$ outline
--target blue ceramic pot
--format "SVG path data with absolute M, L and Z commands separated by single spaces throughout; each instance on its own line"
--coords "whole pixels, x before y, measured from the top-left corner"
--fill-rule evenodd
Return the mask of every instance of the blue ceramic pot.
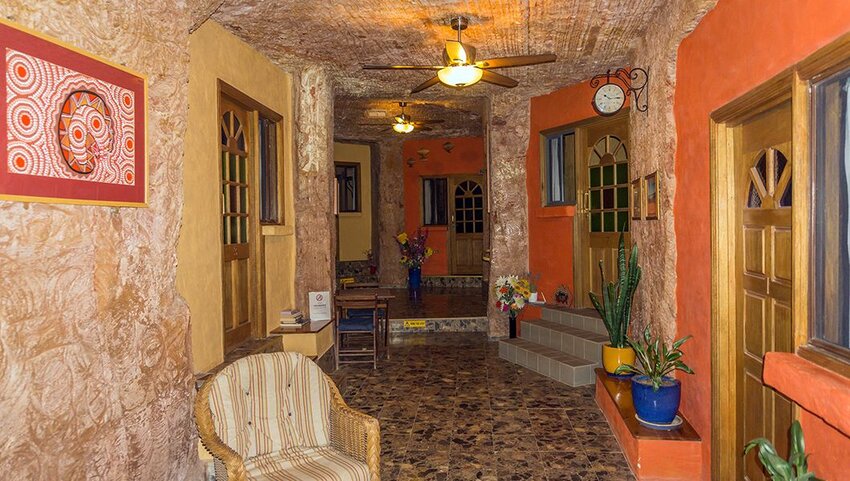
M 408 280 L 410 289 L 418 290 L 421 286 L 421 268 L 410 268 L 409 271 L 409 275 Z
M 669 424 L 674 420 L 679 407 L 681 396 L 681 383 L 676 379 L 665 377 L 665 382 L 657 391 L 653 390 L 652 384 L 647 376 L 641 375 L 632 377 L 632 394 L 635 411 L 639 417 L 645 421 L 658 424 Z

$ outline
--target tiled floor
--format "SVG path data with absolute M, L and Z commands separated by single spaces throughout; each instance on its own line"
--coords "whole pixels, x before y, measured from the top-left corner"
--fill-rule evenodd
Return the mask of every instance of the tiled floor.
M 381 363 L 378 370 L 351 366 L 342 368 L 332 375 L 349 404 L 378 418 L 381 424 L 382 446 L 382 479 L 387 481 L 446 480 L 630 481 L 634 479 L 615 439 L 594 402 L 592 387 L 571 388 L 499 359 L 496 343 L 488 342 L 484 334 L 441 333 L 403 336 L 394 347 L 392 359 Z
M 423 288 L 415 294 L 407 289 L 392 289 L 391 291 L 396 297 L 390 301 L 390 319 L 428 319 L 468 318 L 486 316 L 487 306 L 487 292 L 482 288 Z

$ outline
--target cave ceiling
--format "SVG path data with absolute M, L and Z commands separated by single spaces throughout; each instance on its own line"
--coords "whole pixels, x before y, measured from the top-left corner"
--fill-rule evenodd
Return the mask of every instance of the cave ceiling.
M 329 69 L 335 81 L 336 120 L 345 122 L 348 135 L 381 136 L 381 129 L 359 125 L 367 109 L 383 109 L 394 116 L 400 99 L 418 103 L 407 109 L 414 117 L 437 116 L 447 121 L 420 135 L 480 134 L 480 117 L 487 99 L 504 89 L 482 83 L 460 90 L 438 85 L 412 96 L 409 90 L 434 74 L 429 71 L 363 71 L 361 63 L 430 65 L 439 64 L 446 39 L 456 38 L 448 22 L 454 15 L 469 17 L 470 25 L 463 35 L 464 43 L 477 47 L 478 59 L 528 54 L 553 53 L 559 57 L 555 63 L 497 70 L 521 82 L 518 89 L 529 95 L 542 94 L 587 78 L 606 69 L 625 65 L 632 56 L 632 51 L 665 0 L 401 0 L 335 0 L 327 3 L 304 0 L 192 0 L 191 7 L 196 25 L 210 17 L 283 67 L 317 63 Z

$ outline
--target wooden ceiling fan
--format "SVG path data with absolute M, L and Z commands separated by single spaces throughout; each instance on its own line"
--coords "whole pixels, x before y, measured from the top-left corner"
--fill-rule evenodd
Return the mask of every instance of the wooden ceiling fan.
M 386 131 L 391 129 L 399 133 L 409 133 L 416 129 L 423 131 L 428 131 L 432 129 L 425 127 L 423 129 L 423 125 L 442 123 L 445 121 L 441 119 L 425 120 L 421 120 L 414 121 L 411 116 L 407 115 L 405 112 L 405 107 L 407 106 L 407 102 L 399 102 L 399 106 L 401 107 L 401 113 L 393 118 L 394 122 L 389 125 L 385 122 L 375 123 L 360 123 L 360 125 L 373 126 L 387 126 Z
M 417 93 L 441 82 L 447 86 L 459 88 L 467 87 L 481 81 L 508 88 L 512 88 L 518 85 L 517 81 L 509 77 L 492 72 L 491 69 L 525 66 L 554 62 L 557 56 L 553 54 L 547 54 L 503 57 L 476 61 L 476 48 L 462 43 L 462 31 L 468 27 L 468 18 L 460 16 L 451 19 L 451 28 L 457 31 L 457 40 L 448 40 L 442 55 L 444 65 L 435 66 L 421 65 L 374 65 L 368 64 L 362 65 L 362 69 L 373 70 L 437 70 L 436 75 L 412 89 L 411 93 Z

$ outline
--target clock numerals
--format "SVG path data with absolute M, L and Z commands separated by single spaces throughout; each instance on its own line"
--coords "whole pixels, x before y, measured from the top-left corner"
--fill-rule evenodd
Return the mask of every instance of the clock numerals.
M 615 84 L 606 84 L 598 88 L 592 103 L 595 110 L 601 115 L 613 115 L 621 110 L 625 102 L 625 93 L 621 87 Z

